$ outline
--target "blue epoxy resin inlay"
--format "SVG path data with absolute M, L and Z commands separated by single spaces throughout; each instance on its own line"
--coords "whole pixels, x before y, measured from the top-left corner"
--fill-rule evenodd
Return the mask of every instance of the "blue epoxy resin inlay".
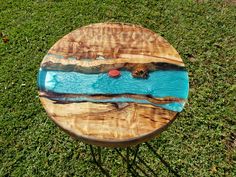
M 83 94 L 87 95 L 94 94 L 136 94 L 149 95 L 160 98 L 165 97 L 174 97 L 178 98 L 187 99 L 189 86 L 188 83 L 188 75 L 186 71 L 166 71 L 160 70 L 149 73 L 149 77 L 145 79 L 134 78 L 130 71 L 121 71 L 121 76 L 117 78 L 113 78 L 109 77 L 107 73 L 91 74 L 87 74 L 75 72 L 53 71 L 49 71 L 41 69 L 40 68 L 38 80 L 38 83 L 40 90 L 53 92 L 57 93 L 72 94 Z M 103 102 L 136 102 L 140 103 L 153 104 L 145 100 L 140 100 L 128 98 L 115 98 L 100 100 L 93 100 L 89 98 L 79 98 L 73 101 L 80 101 Z M 173 103 L 156 105 L 170 110 L 179 112 L 183 110 L 184 104 L 175 102 Z
M 133 78 L 129 71 L 121 71 L 121 76 L 117 78 L 113 78 L 109 77 L 107 73 L 91 74 L 87 74 L 75 72 L 51 71 L 40 69 L 38 81 L 39 87 L 41 90 L 54 92 L 59 93 L 84 94 L 123 94 L 127 93 L 132 94 L 136 94 L 151 95 L 154 97 L 166 97 L 168 96 L 186 99 L 188 96 L 188 91 L 189 87 L 188 82 L 188 75 L 186 71 L 157 71 L 149 73 L 148 79 L 141 79 Z

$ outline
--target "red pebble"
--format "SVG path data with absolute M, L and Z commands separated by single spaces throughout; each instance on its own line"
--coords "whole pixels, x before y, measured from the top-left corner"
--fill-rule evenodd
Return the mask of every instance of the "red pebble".
M 120 71 L 115 69 L 114 70 L 110 70 L 108 73 L 109 76 L 112 77 L 116 77 L 120 76 Z

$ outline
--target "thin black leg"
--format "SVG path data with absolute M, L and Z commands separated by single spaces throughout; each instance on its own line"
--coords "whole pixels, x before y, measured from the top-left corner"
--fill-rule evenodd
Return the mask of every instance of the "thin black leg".
M 145 143 L 148 147 L 153 153 L 155 155 L 159 158 L 162 163 L 166 166 L 168 170 L 174 174 L 175 176 L 179 177 L 181 176 L 177 173 L 178 172 L 171 168 L 171 167 L 168 162 L 165 161 L 153 148 L 150 144 L 146 142 L 147 143 Z
M 133 159 L 131 160 L 130 158 L 131 150 L 130 148 L 126 148 L 126 157 L 122 155 L 120 151 L 116 148 L 115 149 L 119 156 L 121 156 L 124 162 L 126 162 L 127 172 L 127 176 L 129 173 L 133 176 L 138 177 L 140 176 L 138 172 L 134 169 L 136 169 L 143 173 L 145 177 L 151 176 L 150 175 L 146 173 L 146 171 L 139 166 L 136 162 L 136 159 L 144 165 L 154 176 L 158 176 L 146 163 L 145 161 L 138 156 L 139 146 L 137 146 L 133 154 Z M 93 158 L 93 162 L 97 165 L 103 174 L 108 177 L 110 176 L 108 172 L 102 167 L 101 148 L 99 147 L 97 147 L 98 156 L 98 160 L 97 160 L 95 155 L 93 146 L 92 145 L 88 145 L 90 146 L 90 150 Z M 154 149 L 149 143 L 145 143 L 149 149 L 150 150 L 152 151 L 154 155 L 160 159 L 160 160 L 170 172 L 174 174 L 175 176 L 180 177 L 180 175 L 173 169 L 171 167 Z
M 140 176 L 133 167 L 134 166 L 130 166 L 130 168 L 128 169 L 131 174 L 136 177 L 140 177 Z M 123 158 L 121 159 L 126 162 L 126 159 L 120 152 L 116 147 L 115 150 L 118 154 L 119 155 Z
M 98 163 L 102 164 L 101 155 L 101 147 L 97 147 L 98 149 Z
M 144 177 L 148 177 L 149 175 L 139 166 L 135 163 L 134 162 L 133 166 L 129 165 L 130 168 L 128 169 L 132 169 L 132 171 L 128 170 L 131 172 L 135 172 L 136 174 L 136 176 L 141 176 L 139 175 L 138 174 L 133 167 L 134 166 L 139 170 L 146 176 Z M 116 152 L 121 156 L 123 160 L 127 162 L 127 161 L 126 157 L 123 156 L 118 149 L 115 148 Z
M 129 172 L 129 168 L 130 164 L 129 160 L 130 162 L 129 156 L 129 152 L 130 150 L 128 146 L 126 149 L 126 159 L 127 171 L 127 175 Z
M 140 145 L 136 145 L 138 146 L 136 147 L 134 157 L 131 165 L 133 165 L 135 163 L 138 153 Z
M 101 160 L 100 163 L 97 161 L 95 155 L 94 150 L 92 145 L 88 145 L 90 146 L 90 150 L 93 158 L 94 163 L 97 165 L 102 172 L 104 174 L 108 177 L 110 177 L 110 176 L 106 170 L 101 166 Z M 98 155 L 101 156 L 101 155 L 102 154 Z

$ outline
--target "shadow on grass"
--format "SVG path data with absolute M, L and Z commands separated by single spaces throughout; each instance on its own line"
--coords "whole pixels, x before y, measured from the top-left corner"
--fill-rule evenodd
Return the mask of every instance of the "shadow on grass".
M 115 150 L 120 157 L 121 157 L 124 162 L 126 162 L 127 172 L 127 174 L 131 174 L 132 176 L 139 177 L 140 175 L 139 170 L 145 177 L 158 176 L 158 174 L 149 166 L 145 160 L 143 160 L 139 155 L 138 157 L 139 146 L 137 146 L 134 152 L 131 155 L 131 150 L 130 148 L 126 148 L 126 156 L 122 154 L 120 150 L 117 148 L 115 148 Z M 110 177 L 108 170 L 104 169 L 102 165 L 101 158 L 101 149 L 102 148 L 98 147 L 97 148 L 98 161 L 96 158 L 95 151 L 92 145 L 88 145 L 90 146 L 90 150 L 93 158 L 93 161 L 104 175 L 108 177 Z M 162 164 L 173 174 L 178 177 L 180 177 L 176 170 L 173 169 L 168 162 L 163 159 L 154 149 L 149 143 L 145 143 L 150 151 L 152 152 L 155 157 L 159 159 Z M 130 155 L 134 156 L 133 157 L 133 159 L 130 159 Z M 135 163 L 137 162 L 136 160 L 137 158 L 139 163 Z M 141 165 L 142 163 L 142 167 Z

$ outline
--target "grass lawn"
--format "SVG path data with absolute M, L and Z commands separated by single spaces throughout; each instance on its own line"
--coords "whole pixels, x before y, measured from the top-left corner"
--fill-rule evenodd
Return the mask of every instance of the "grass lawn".
M 158 33 L 168 40 L 179 52 L 184 61 L 189 72 L 190 80 L 190 97 L 185 109 L 171 126 L 157 138 L 149 142 L 163 158 L 182 176 L 236 176 L 236 119 L 235 114 L 236 90 L 236 6 L 232 3 L 227 3 L 215 0 L 197 3 L 190 0 L 134 0 L 130 1 L 110 0 L 99 1 L 89 0 L 72 0 L 68 1 L 58 0 L 0 0 L 0 29 L 1 33 L 0 52 L 0 176 L 23 176 L 27 177 L 40 176 L 103 176 L 95 165 L 91 163 L 91 157 L 88 146 L 69 137 L 50 121 L 39 101 L 37 94 L 37 85 L 36 80 L 40 62 L 50 47 L 63 36 L 76 28 L 92 23 L 112 21 L 139 24 Z M 113 176 L 126 176 L 126 167 L 113 149 L 104 149 L 103 153 L 106 166 Z M 141 156 L 154 171 L 161 176 L 173 176 L 145 146 L 141 146 Z

